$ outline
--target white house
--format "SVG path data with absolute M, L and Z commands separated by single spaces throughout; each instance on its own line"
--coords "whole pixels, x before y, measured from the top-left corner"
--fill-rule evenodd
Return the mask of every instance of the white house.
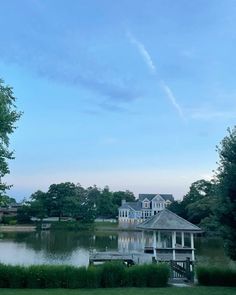
M 170 204 L 174 201 L 173 195 L 171 194 L 139 194 L 139 197 L 137 201 L 133 202 L 127 202 L 123 199 L 122 204 L 119 208 L 119 216 L 118 214 L 119 220 L 119 225 L 123 226 L 127 226 L 140 223 L 147 219 L 147 218 L 157 214 L 159 212 L 164 209 Z

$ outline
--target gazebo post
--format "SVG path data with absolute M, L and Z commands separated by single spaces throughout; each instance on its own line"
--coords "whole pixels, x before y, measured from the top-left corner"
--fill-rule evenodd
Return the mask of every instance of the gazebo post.
M 184 233 L 182 230 L 181 235 L 181 245 L 183 249 L 185 245 L 184 235 Z
M 176 258 L 176 254 L 175 256 L 176 252 L 175 254 L 176 240 L 176 233 L 174 230 L 172 233 L 172 242 L 173 256 L 173 260 L 177 259 Z
M 194 250 L 194 236 L 192 232 L 191 235 L 191 242 L 192 256 L 192 261 L 196 260 L 195 259 Z
M 159 248 L 161 248 L 161 233 L 162 232 L 158 231 L 158 243 L 157 243 Z
M 153 250 L 154 256 L 156 259 L 156 246 L 157 248 L 156 241 L 156 232 L 154 229 L 153 234 Z

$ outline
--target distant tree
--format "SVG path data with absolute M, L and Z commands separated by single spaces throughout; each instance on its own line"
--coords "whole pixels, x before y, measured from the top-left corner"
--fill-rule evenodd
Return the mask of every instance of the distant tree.
M 189 191 L 183 199 L 183 205 L 185 206 L 186 212 L 186 216 L 189 221 L 196 224 L 200 224 L 200 223 L 204 218 L 208 217 L 213 214 L 216 201 L 215 188 L 215 186 L 213 182 L 204 180 L 205 179 L 202 179 L 195 182 L 190 186 L 190 190 Z
M 93 223 L 97 215 L 97 210 L 96 205 L 92 198 L 91 197 L 91 191 L 89 191 L 85 190 L 83 197 L 84 198 L 80 200 L 80 203 L 78 207 L 78 211 L 75 217 L 80 221 L 83 223 Z
M 201 179 L 191 184 L 189 192 L 184 196 L 183 201 L 184 205 L 186 206 L 195 202 L 206 196 L 207 196 L 211 195 L 212 189 L 212 182 Z
M 184 207 L 183 201 L 173 201 L 167 208 L 171 211 L 183 218 L 187 219 L 187 215 L 185 205 Z
M 191 222 L 200 226 L 210 234 L 210 232 L 214 232 L 215 234 L 219 232 L 219 223 L 218 223 L 215 215 L 215 211 L 218 198 L 216 192 L 216 184 L 212 181 L 208 181 L 201 179 L 191 184 L 189 191 L 184 197 L 182 201 L 175 201 L 171 203 L 168 207 L 168 209 Z
M 97 212 L 98 216 L 108 218 L 114 217 L 117 215 L 116 208 L 116 207 L 113 202 L 113 194 L 110 190 L 108 186 L 106 186 L 101 192 L 96 202 Z
M 50 185 L 49 189 L 47 193 L 48 197 L 50 201 L 51 211 L 51 215 L 58 216 L 60 221 L 62 216 L 68 216 L 68 214 L 72 214 L 70 212 L 75 209 L 77 200 L 79 197 L 78 193 L 81 188 L 82 191 L 82 187 L 77 187 L 74 183 L 68 182 L 64 182 L 66 183 L 54 184 Z
M 31 222 L 31 215 L 32 217 L 31 207 L 29 203 L 25 203 L 24 205 L 17 210 L 17 222 L 23 224 L 25 223 L 26 224 Z
M 3 194 L 1 195 L 0 193 L 0 207 L 7 207 L 11 204 L 17 203 L 16 202 L 16 200 L 15 199 L 10 197 L 5 194 Z
M 217 215 L 220 223 L 223 227 L 222 235 L 224 239 L 227 252 L 231 259 L 236 260 L 236 126 L 232 130 L 228 129 L 228 134 L 222 141 L 217 149 L 219 154 L 219 165 L 216 176 L 218 183 L 218 191 L 219 202 L 217 208 Z
M 42 219 L 46 217 L 50 216 L 52 204 L 52 202 L 48 194 L 39 190 L 37 191 L 31 195 L 29 204 L 30 204 L 31 211 L 30 209 L 30 215 L 37 218 Z
M 117 207 L 121 206 L 122 200 L 126 200 L 127 202 L 131 202 L 135 201 L 135 197 L 133 193 L 127 190 L 125 191 L 118 191 L 113 193 L 113 202 Z
M 8 160 L 13 159 L 13 152 L 9 150 L 9 136 L 13 133 L 15 128 L 15 124 L 22 114 L 16 110 L 15 102 L 16 98 L 14 96 L 12 88 L 8 86 L 4 85 L 4 81 L 0 79 L 0 195 L 4 194 L 5 190 L 10 187 L 1 181 L 4 176 L 9 173 Z

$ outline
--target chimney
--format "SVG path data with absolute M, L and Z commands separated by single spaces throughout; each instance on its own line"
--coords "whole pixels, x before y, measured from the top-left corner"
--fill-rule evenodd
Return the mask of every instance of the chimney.
M 124 199 L 122 199 L 122 204 L 123 206 L 126 202 L 126 200 Z

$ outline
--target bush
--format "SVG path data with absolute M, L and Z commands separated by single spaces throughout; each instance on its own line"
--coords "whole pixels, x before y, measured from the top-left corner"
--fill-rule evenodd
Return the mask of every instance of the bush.
M 107 288 L 128 286 L 135 287 L 159 287 L 166 286 L 168 280 L 169 274 L 168 266 L 164 264 L 152 265 L 147 265 L 133 266 L 129 268 L 125 267 L 121 262 L 106 263 L 100 266 L 79 267 L 60 265 L 33 265 L 28 267 L 24 266 L 16 266 L 0 264 L 0 288 L 82 288 Z
M 89 230 L 93 229 L 93 224 L 86 224 L 76 221 L 59 221 L 55 222 L 51 222 L 51 225 L 50 230 L 72 230 L 70 231 L 79 230 Z M 40 227 L 41 229 L 41 224 Z
M 196 271 L 199 284 L 203 285 L 212 286 L 236 286 L 236 269 L 231 268 L 227 268 L 224 266 L 199 266 Z
M 125 265 L 120 262 L 108 262 L 110 263 L 106 263 L 101 266 L 101 286 L 105 288 L 118 287 L 120 287 L 124 285 L 125 279 Z
M 126 282 L 127 286 L 142 287 L 163 287 L 167 285 L 169 277 L 169 273 L 170 273 L 168 265 L 163 263 L 163 264 L 141 265 L 139 265 L 133 266 L 127 269 L 126 273 Z
M 12 266 L 8 265 L 0 264 L 0 288 L 25 288 L 26 286 L 26 270 L 24 267 L 18 266 Z
M 15 216 L 3 216 L 1 222 L 2 223 L 6 225 L 14 225 L 18 222 L 17 221 Z
M 87 269 L 87 287 L 90 288 L 97 288 L 101 287 L 102 269 L 101 267 L 89 266 Z

